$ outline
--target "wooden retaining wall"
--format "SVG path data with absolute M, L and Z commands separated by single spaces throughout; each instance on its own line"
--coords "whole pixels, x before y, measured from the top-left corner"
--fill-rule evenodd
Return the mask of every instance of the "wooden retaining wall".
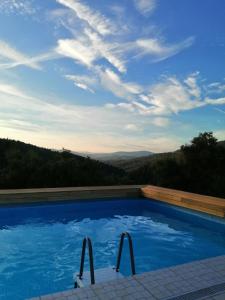
M 202 212 L 221 217 L 225 218 L 225 199 L 221 198 L 213 197 L 190 193 L 172 189 L 158 187 L 149 185 L 141 188 L 142 194 L 144 197 L 152 199 L 157 200 L 171 204 L 191 209 Z
M 207 196 L 180 191 L 172 189 L 164 188 L 148 185 L 149 186 L 139 185 L 126 185 L 124 186 L 109 186 L 87 187 L 50 188 L 26 189 L 4 190 L 0 190 L 0 205 L 9 204 L 13 204 L 41 202 L 45 202 L 69 200 L 101 199 L 108 198 L 106 199 L 115 198 L 133 198 L 144 197 L 168 203 L 174 205 L 187 208 L 225 218 L 225 199 Z
M 114 198 L 118 197 L 125 198 L 135 198 L 141 196 L 141 185 L 126 185 L 124 186 L 109 186 L 87 187 L 79 187 L 57 188 L 49 188 L 27 189 L 4 190 L 0 190 L 0 204 L 11 204 L 28 203 L 44 201 L 51 201 L 74 200 L 90 199 L 103 198 Z

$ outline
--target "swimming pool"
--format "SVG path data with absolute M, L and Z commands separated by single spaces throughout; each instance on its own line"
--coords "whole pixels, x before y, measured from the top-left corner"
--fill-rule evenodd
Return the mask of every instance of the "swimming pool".
M 65 290 L 73 287 L 73 273 L 79 270 L 81 246 L 83 237 L 87 235 L 92 239 L 93 244 L 95 269 L 115 265 L 120 233 L 127 230 L 131 235 L 133 240 L 137 274 L 143 272 L 218 255 L 225 254 L 225 225 L 224 221 L 164 204 L 158 202 L 141 199 L 114 199 L 110 201 L 92 201 L 51 203 L 6 207 L 0 207 L 0 300 L 21 300 L 39 295 Z M 129 255 L 122 255 L 121 270 L 124 275 L 130 275 Z M 125 245 L 124 254 L 128 250 Z

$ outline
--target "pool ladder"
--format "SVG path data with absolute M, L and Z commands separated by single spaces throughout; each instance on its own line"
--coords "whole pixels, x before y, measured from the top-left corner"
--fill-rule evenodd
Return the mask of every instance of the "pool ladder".
M 107 268 L 94 270 L 93 250 L 92 245 L 91 239 L 88 237 L 83 238 L 81 257 L 80 269 L 79 274 L 76 274 L 75 277 L 74 288 L 83 287 L 90 284 L 92 285 L 95 284 L 96 278 L 97 276 L 98 282 L 101 282 L 121 278 L 124 276 L 119 272 L 124 242 L 124 239 L 127 238 L 128 239 L 130 258 L 131 274 L 134 275 L 136 274 L 133 247 L 132 238 L 128 232 L 123 232 L 120 237 L 119 249 L 118 252 L 116 266 L 114 269 L 113 267 Z M 85 253 L 88 246 L 89 264 L 89 272 L 84 272 L 84 267 Z M 90 277 L 88 276 L 90 272 Z

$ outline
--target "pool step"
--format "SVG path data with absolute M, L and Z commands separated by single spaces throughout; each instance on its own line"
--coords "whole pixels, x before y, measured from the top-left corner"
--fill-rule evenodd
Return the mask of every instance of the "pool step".
M 96 269 L 95 272 L 95 277 L 96 283 L 100 283 L 113 280 L 124 278 L 124 277 L 120 272 L 116 272 L 115 268 L 111 267 L 109 267 L 107 268 Z M 76 287 L 79 288 L 85 287 L 91 285 L 90 273 L 89 271 L 85 271 L 83 274 L 82 278 L 80 280 L 79 274 L 75 274 L 74 279 L 77 285 Z
M 129 247 L 130 254 L 130 258 L 131 274 L 134 275 L 136 274 L 134 257 L 132 240 L 130 234 L 127 232 L 123 232 L 120 237 L 119 249 L 117 259 L 116 267 L 103 268 L 95 270 L 94 268 L 94 264 L 93 251 L 91 239 L 87 237 L 83 239 L 81 257 L 80 272 L 74 276 L 74 288 L 79 288 L 97 283 L 119 279 L 125 277 L 119 272 L 122 253 L 124 243 L 124 239 L 127 238 Z M 88 249 L 89 261 L 89 271 L 84 272 L 84 265 L 86 248 Z

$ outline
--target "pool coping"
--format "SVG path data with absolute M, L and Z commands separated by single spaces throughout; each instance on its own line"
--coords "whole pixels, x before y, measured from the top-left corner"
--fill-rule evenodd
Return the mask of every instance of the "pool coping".
M 95 199 L 99 199 L 120 198 L 136 198 L 141 197 L 141 188 L 147 185 L 121 185 L 119 186 L 110 186 L 76 187 L 69 187 L 47 188 L 25 189 L 0 190 L 0 205 L 8 205 L 29 203 L 42 202 L 60 201 L 65 200 L 70 200 L 77 201 L 75 200 Z
M 132 300 L 136 299 L 161 300 L 176 300 L 219 299 L 225 299 L 225 255 L 217 256 L 218 257 L 209 258 L 158 270 L 144 273 L 133 276 L 94 285 L 79 289 L 73 289 L 57 293 L 32 298 L 29 300 L 81 300 L 88 299 L 93 300 L 106 299 L 123 299 Z
M 142 188 L 141 188 L 143 196 L 147 198 L 153 199 L 157 201 L 160 201 L 181 207 L 191 209 L 212 215 L 222 218 L 225 218 L 225 199 L 223 198 L 215 197 L 207 195 L 204 195 L 193 193 L 167 188 L 160 187 L 148 185 Z

